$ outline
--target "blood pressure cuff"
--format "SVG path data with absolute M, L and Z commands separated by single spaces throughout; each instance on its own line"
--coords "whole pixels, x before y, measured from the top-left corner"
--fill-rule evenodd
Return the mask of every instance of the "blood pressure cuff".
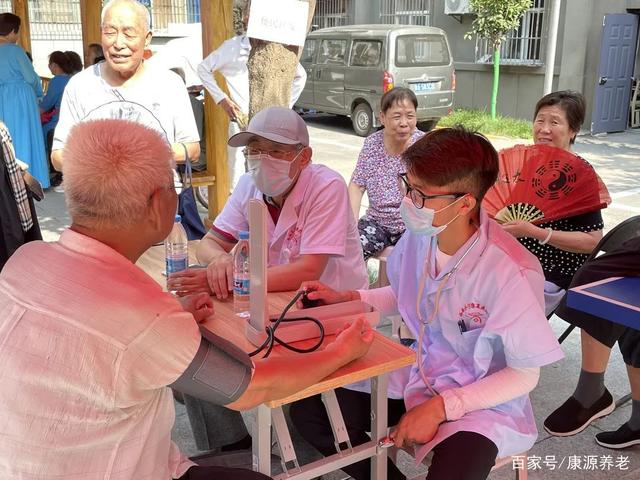
M 252 377 L 253 364 L 247 354 L 229 342 L 201 327 L 201 342 L 198 350 L 192 361 L 185 371 L 170 387 L 183 393 L 220 405 L 225 405 L 238 399 L 246 389 Z

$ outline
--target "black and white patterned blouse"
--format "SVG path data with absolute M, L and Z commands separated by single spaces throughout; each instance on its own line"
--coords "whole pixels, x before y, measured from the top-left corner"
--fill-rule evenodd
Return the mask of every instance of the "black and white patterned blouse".
M 538 258 L 541 264 L 546 280 L 554 283 L 562 288 L 567 289 L 573 276 L 578 269 L 588 258 L 589 254 L 575 253 L 559 249 L 549 244 L 542 245 L 534 238 L 526 237 L 518 239 L 526 248 Z M 588 232 L 602 230 L 604 227 L 601 210 L 553 221 L 539 224 L 541 228 L 551 228 L 555 231 L 565 231 Z

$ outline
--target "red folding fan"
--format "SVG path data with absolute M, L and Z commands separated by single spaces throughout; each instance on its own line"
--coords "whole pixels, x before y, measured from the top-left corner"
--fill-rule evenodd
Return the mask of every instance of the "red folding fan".
M 500 222 L 522 220 L 534 223 L 548 222 L 605 208 L 611 201 L 608 190 L 591 165 L 579 156 L 565 150 L 546 145 L 518 145 L 501 151 L 499 155 L 499 176 L 497 182 L 487 191 L 482 204 L 487 213 Z

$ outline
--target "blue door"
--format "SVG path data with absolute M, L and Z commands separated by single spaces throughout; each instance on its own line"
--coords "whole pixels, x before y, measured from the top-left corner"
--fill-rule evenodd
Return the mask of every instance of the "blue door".
M 591 133 L 624 131 L 628 123 L 630 99 L 637 41 L 638 17 L 633 14 L 609 14 L 604 17 L 598 76 L 594 99 L 594 107 L 591 126 Z

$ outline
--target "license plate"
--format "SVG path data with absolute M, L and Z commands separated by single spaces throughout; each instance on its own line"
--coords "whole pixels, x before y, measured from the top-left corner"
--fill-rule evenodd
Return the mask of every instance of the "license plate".
M 436 90 L 439 84 L 439 82 L 420 82 L 416 83 L 411 83 L 410 85 L 411 89 L 415 92 L 421 92 L 432 91 Z

